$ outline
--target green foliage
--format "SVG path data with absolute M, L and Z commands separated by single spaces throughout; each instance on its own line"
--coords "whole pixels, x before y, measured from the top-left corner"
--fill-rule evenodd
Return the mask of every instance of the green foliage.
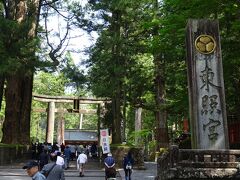
M 68 91 L 70 79 L 71 75 L 65 76 L 63 73 L 67 73 L 64 69 L 61 74 L 56 74 L 58 73 L 52 74 L 43 72 L 39 72 L 35 77 L 33 89 L 33 93 L 52 96 L 64 96 Z M 38 140 L 42 143 L 45 139 L 46 130 L 47 124 L 47 113 L 32 112 L 31 129 L 31 136 L 34 141 Z M 65 126 L 66 129 L 79 129 L 80 118 L 78 113 L 74 113 L 70 114 L 65 112 L 64 116 Z M 83 129 L 90 129 L 94 130 L 97 129 L 97 122 L 98 118 L 97 115 L 83 115 Z M 49 104 L 43 102 L 33 101 L 32 106 L 33 109 L 37 109 L 41 108 L 46 109 Z M 58 108 L 72 109 L 74 104 L 64 103 L 57 103 L 54 105 Z M 60 114 L 56 113 L 55 116 L 55 128 L 57 129 L 58 125 L 58 120 L 62 118 Z M 93 105 L 89 105 L 84 108 L 97 108 Z M 74 96 L 72 93 L 68 95 Z M 73 63 L 71 67 L 74 67 Z M 82 82 L 77 82 L 80 83 Z
M 187 80 L 185 50 L 185 29 L 188 18 L 196 18 L 219 19 L 220 25 L 226 94 L 228 113 L 237 113 L 240 102 L 240 90 L 239 86 L 240 64 L 238 51 L 239 47 L 240 26 L 238 8 L 239 10 L 240 3 L 232 0 L 228 1 L 186 0 L 188 1 L 174 0 L 163 0 L 156 5 L 151 1 L 147 0 L 133 1 L 126 0 L 116 1 L 109 0 L 97 1 L 93 0 L 84 8 L 77 3 L 69 6 L 76 18 L 75 25 L 86 30 L 87 32 L 98 31 L 99 37 L 95 45 L 88 50 L 89 58 L 84 64 L 90 69 L 87 76 L 74 65 L 70 56 L 66 56 L 66 63 L 61 72 L 65 75 L 60 76 L 59 78 L 67 77 L 75 83 L 71 83 L 68 79 L 62 82 L 57 78 L 52 81 L 46 77 L 47 81 L 35 88 L 47 86 L 41 90 L 39 89 L 40 94 L 58 95 L 64 92 L 64 87 L 54 89 L 58 84 L 73 85 L 77 87 L 79 95 L 85 94 L 86 82 L 93 95 L 99 97 L 115 97 L 118 92 L 120 97 L 121 115 L 126 122 L 127 127 L 126 132 L 130 134 L 134 132 L 135 108 L 139 106 L 143 108 L 142 116 L 143 122 L 142 121 L 143 128 L 150 132 L 154 129 L 155 110 L 164 109 L 168 112 L 168 124 L 170 126 L 188 117 L 188 105 Z M 156 63 L 164 64 L 165 104 L 160 107 L 156 107 L 155 102 L 154 76 Z M 75 128 L 78 126 L 78 118 L 69 117 L 67 128 Z M 110 128 L 113 115 L 109 106 L 110 110 L 107 115 L 105 124 Z M 153 54 L 159 54 L 162 62 L 154 62 Z M 93 124 L 96 123 L 96 117 L 91 117 L 92 122 L 88 124 L 88 128 L 94 128 Z M 134 136 L 129 135 L 128 139 L 130 143 Z M 144 135 L 136 133 L 135 135 L 142 137 Z M 0 42 L 0 48 L 4 45 Z M 127 114 L 123 117 L 123 111 Z
M 34 86 L 33 87 L 33 92 L 40 94 L 56 96 L 64 95 L 65 87 L 65 85 L 68 81 L 64 76 L 63 74 L 53 74 L 41 72 L 35 76 Z
M 155 110 L 164 109 L 168 114 L 168 122 L 170 126 L 182 119 L 188 117 L 188 109 L 187 78 L 185 58 L 185 29 L 188 18 L 195 18 L 218 19 L 220 23 L 221 38 L 225 85 L 228 114 L 238 114 L 240 103 L 240 65 L 239 44 L 240 34 L 239 9 L 240 5 L 239 1 L 207 0 L 165 0 L 161 1 L 139 0 L 105 0 L 101 1 L 91 0 L 84 8 L 77 2 L 67 5 L 76 18 L 72 22 L 75 26 L 83 29 L 90 33 L 94 31 L 98 32 L 99 37 L 95 45 L 86 51 L 90 55 L 85 64 L 89 70 L 87 75 L 76 66 L 68 53 L 58 74 L 51 75 L 46 73 L 40 73 L 35 76 L 33 92 L 39 94 L 59 96 L 64 94 L 72 87 L 78 90 L 73 94 L 81 96 L 87 94 L 87 87 L 95 97 L 108 97 L 112 98 L 118 96 L 120 100 L 121 117 L 127 124 L 126 132 L 133 135 L 128 136 L 129 142 L 133 142 L 133 136 L 143 137 L 154 129 Z M 11 73 L 22 68 L 37 68 L 45 65 L 44 60 L 38 61 L 35 54 L 39 45 L 39 39 L 26 38 L 29 23 L 18 24 L 17 22 L 8 20 L 3 17 L 3 8 L 1 3 L 0 12 L 1 12 L 0 21 L 0 74 Z M 163 76 L 165 87 L 165 104 L 160 107 L 155 106 L 155 92 L 154 85 L 156 69 L 156 65 L 164 69 Z M 31 135 L 44 137 L 44 128 L 46 128 L 46 113 L 32 113 Z M 142 120 L 143 132 L 134 133 L 135 108 L 143 107 Z M 74 115 L 66 115 L 66 128 L 79 128 L 79 117 Z M 97 116 L 86 117 L 88 123 L 85 128 L 96 128 Z M 111 106 L 104 123 L 110 127 L 114 111 Z M 46 104 L 33 101 L 33 107 L 46 108 Z M 160 62 L 154 62 L 154 55 L 160 55 Z M 63 104 L 64 108 L 72 107 L 68 104 Z
M 66 60 L 66 61 L 64 65 L 62 67 L 61 72 L 66 79 L 68 79 L 68 82 L 65 83 L 65 86 L 76 90 L 76 94 L 80 96 L 84 96 L 86 93 L 86 84 L 87 80 L 83 70 L 79 70 L 81 69 L 75 65 L 71 56 L 68 51 L 65 58 Z
M 180 31 L 175 31 L 183 29 L 186 25 L 187 19 L 192 18 L 201 19 L 199 18 L 214 19 L 218 19 L 220 24 L 221 39 L 223 62 L 225 84 L 226 98 L 228 114 L 237 114 L 238 108 L 240 102 L 239 95 L 239 77 L 240 72 L 239 71 L 239 55 L 238 51 L 239 47 L 239 29 L 240 29 L 237 11 L 239 7 L 239 2 L 233 1 L 203 1 L 197 0 L 185 2 L 186 1 L 179 1 L 165 0 L 163 4 L 162 9 L 166 15 L 163 19 L 164 27 L 163 29 L 165 33 L 161 34 L 169 41 L 174 42 L 174 44 L 170 44 L 171 49 L 175 51 L 175 47 L 184 44 L 184 33 Z M 183 49 L 178 52 L 172 53 L 173 58 L 176 53 L 179 57 L 184 57 L 184 47 L 179 46 Z M 170 77 L 171 81 L 175 78 Z M 165 35 L 167 31 L 168 36 Z M 172 31 L 172 34 L 168 33 Z M 170 43 L 166 43 L 167 45 Z
M 87 115 L 87 114 L 83 116 L 84 120 L 83 118 L 83 127 L 81 128 L 86 129 L 93 130 L 97 130 L 98 120 L 98 116 L 96 115 Z
M 0 60 L 1 58 L 0 65 L 0 72 L 5 74 L 8 73 L 10 74 L 16 72 L 17 70 L 30 69 L 34 69 L 36 65 L 38 60 L 36 56 L 35 57 L 35 53 L 39 44 L 39 42 L 38 38 L 29 37 L 28 34 L 29 27 L 29 23 L 25 22 L 20 24 L 18 22 L 11 20 L 7 19 L 4 17 L 0 16 Z
M 221 33 L 223 36 L 223 55 L 224 59 L 232 59 L 224 62 L 225 76 L 227 87 L 226 86 L 228 110 L 235 111 L 236 104 L 239 104 L 239 99 L 235 95 L 238 91 L 237 85 L 239 81 L 239 68 L 232 69 L 231 67 L 239 67 L 238 39 L 240 26 L 237 20 L 237 11 L 239 3 L 231 1 L 207 1 L 193 0 L 195 1 L 167 0 L 161 1 L 157 10 L 151 1 L 120 1 L 116 2 L 110 1 L 92 1 L 92 6 L 97 10 L 102 10 L 102 15 L 103 21 L 107 21 L 108 26 L 102 31 L 100 31 L 100 36 L 96 44 L 90 51 L 90 58 L 88 62 L 90 68 L 89 75 L 90 84 L 94 94 L 98 96 L 111 96 L 115 91 L 117 79 L 122 82 L 122 91 L 125 92 L 127 102 L 130 106 L 141 105 L 144 109 L 148 109 L 154 111 L 154 91 L 153 87 L 154 75 L 153 59 L 150 54 L 157 52 L 162 55 L 162 60 L 165 66 L 164 78 L 166 86 L 166 104 L 161 108 L 165 108 L 168 113 L 168 119 L 171 125 L 177 122 L 184 117 L 188 117 L 188 107 L 187 78 L 185 58 L 185 29 L 188 18 L 203 18 L 214 19 L 218 18 L 220 22 Z M 118 22 L 121 27 L 120 39 L 116 39 L 111 28 L 113 17 L 107 13 L 117 9 L 120 11 L 121 21 Z M 114 58 L 111 53 L 112 47 L 117 43 L 122 56 L 121 63 L 116 66 Z M 134 130 L 133 124 L 134 120 L 134 108 L 130 107 L 127 113 L 127 126 L 130 131 Z M 148 119 L 144 117 L 143 123 L 149 122 L 153 124 L 153 118 Z M 153 37 L 151 33 L 155 28 L 158 35 Z M 120 77 L 115 75 L 120 73 Z
M 39 73 L 35 75 L 35 78 L 33 88 L 33 93 L 38 94 L 54 96 L 61 96 L 65 94 L 65 88 L 66 84 L 69 80 L 65 78 L 63 74 L 53 74 L 41 72 L 39 72 Z M 42 113 L 32 112 L 31 121 L 31 138 L 34 140 L 38 139 L 40 142 L 44 142 L 45 138 L 47 123 L 47 113 Z M 48 105 L 49 104 L 41 102 L 35 101 L 33 101 L 32 105 L 32 109 L 40 109 L 38 108 L 46 109 Z M 68 123 L 75 123 L 76 120 L 73 120 Z M 57 121 L 55 121 L 55 127 L 57 127 Z M 57 104 L 56 105 L 57 108 L 61 105 Z M 59 119 L 58 115 L 56 115 L 56 119 Z M 68 106 L 70 105 L 66 105 L 64 106 Z
M 32 112 L 31 115 L 31 122 L 30 126 L 31 128 L 30 133 L 31 141 L 34 142 L 38 141 L 41 142 L 45 142 L 46 133 L 47 123 L 47 115 L 46 113 L 42 113 Z M 37 102 L 33 102 L 32 108 L 46 108 L 46 103 L 45 105 L 42 103 Z

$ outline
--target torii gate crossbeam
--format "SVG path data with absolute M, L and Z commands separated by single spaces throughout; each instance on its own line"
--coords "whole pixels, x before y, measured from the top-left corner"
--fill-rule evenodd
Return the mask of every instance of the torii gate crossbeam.
M 33 100 L 44 102 L 48 103 L 48 108 L 46 109 L 38 109 L 34 111 L 43 112 L 47 111 L 47 125 L 46 142 L 49 143 L 53 144 L 54 125 L 55 117 L 55 112 L 68 113 L 76 112 L 84 114 L 91 114 L 94 112 L 98 114 L 99 118 L 101 117 L 100 113 L 103 112 L 99 110 L 104 107 L 104 103 L 111 102 L 109 99 L 105 98 L 95 98 L 77 97 L 59 96 L 55 96 L 41 95 L 33 94 Z M 79 108 L 81 103 L 82 104 L 98 104 L 98 110 L 85 110 L 85 111 L 80 109 L 76 110 L 77 109 L 69 109 L 71 110 L 65 109 L 56 109 L 55 107 L 55 103 L 73 103 L 73 104 L 77 103 Z M 100 127 L 100 122 L 98 122 L 98 132 Z M 64 137 L 62 137 L 60 142 L 64 142 Z M 61 132 L 62 136 L 64 135 L 64 132 Z

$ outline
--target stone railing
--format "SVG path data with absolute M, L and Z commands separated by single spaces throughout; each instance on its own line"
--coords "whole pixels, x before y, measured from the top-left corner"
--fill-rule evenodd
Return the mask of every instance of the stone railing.
M 175 179 L 182 178 L 187 179 L 187 178 L 191 179 L 204 178 L 202 179 L 211 178 L 232 178 L 239 174 L 237 168 L 239 161 L 236 159 L 240 157 L 240 150 L 213 150 L 191 149 L 178 149 L 178 146 L 171 146 L 168 152 L 164 154 L 158 158 L 158 174 L 156 179 L 162 180 L 169 179 Z
M 111 147 L 111 151 L 116 161 L 116 166 L 120 168 L 122 168 L 122 164 L 124 155 L 130 151 L 132 154 L 134 160 L 134 164 L 133 168 L 136 169 L 145 169 L 144 164 L 144 155 L 143 148 L 131 147 L 124 146 L 126 147 L 124 147 L 120 146 L 118 147 Z
M 31 153 L 28 146 L 12 146 L 8 147 L 6 146 L 2 146 L 4 147 L 0 147 L 0 165 L 3 165 L 15 163 L 15 162 L 20 161 L 25 159 L 29 159 L 31 155 Z
M 175 177 L 173 169 L 177 166 L 178 154 L 179 151 L 178 146 L 171 146 L 168 152 L 164 152 L 157 160 L 157 175 L 156 179 L 159 180 L 171 179 Z

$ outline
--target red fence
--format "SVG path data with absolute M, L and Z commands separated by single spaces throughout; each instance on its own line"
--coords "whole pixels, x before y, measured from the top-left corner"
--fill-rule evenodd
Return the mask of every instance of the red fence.
M 229 138 L 229 143 L 232 144 L 240 143 L 240 122 L 233 122 L 235 123 L 228 124 Z
M 238 120 L 236 116 L 230 115 L 228 117 L 228 127 L 229 141 L 230 147 L 235 149 L 236 148 L 240 149 L 240 120 Z M 189 124 L 188 119 L 184 119 L 182 123 L 183 131 L 185 132 L 189 132 Z

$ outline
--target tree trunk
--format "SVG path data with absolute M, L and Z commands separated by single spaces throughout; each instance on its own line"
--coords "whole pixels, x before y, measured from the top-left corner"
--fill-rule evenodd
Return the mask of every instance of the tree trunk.
M 12 143 L 21 144 L 30 144 L 30 121 L 31 107 L 32 97 L 33 77 L 34 67 L 28 64 L 32 64 L 35 56 L 35 48 L 29 50 L 31 55 L 24 57 L 21 53 L 16 55 L 16 59 L 19 65 L 15 72 L 9 73 L 6 77 L 7 82 L 6 91 L 6 99 L 5 120 L 3 126 L 3 135 L 2 142 L 12 144 Z M 12 21 L 16 21 L 20 25 L 24 23 L 29 25 L 27 31 L 24 36 L 20 36 L 14 37 L 8 41 L 11 43 L 19 43 L 19 41 L 33 40 L 34 36 L 35 38 L 39 19 L 40 7 L 40 0 L 30 1 L 14 1 L 10 0 L 5 2 L 6 18 Z M 21 39 L 16 39 L 17 38 L 23 38 Z
M 3 96 L 4 90 L 4 86 L 5 78 L 2 74 L 0 77 L 0 111 L 1 109 Z
M 115 67 L 114 76 L 116 84 L 116 88 L 114 93 L 113 94 L 113 131 L 112 136 L 113 143 L 121 143 L 121 120 L 122 116 L 121 109 L 121 93 L 122 89 L 121 76 L 122 76 L 120 71 L 119 73 L 119 69 L 121 69 L 122 63 L 121 65 L 120 58 L 121 60 L 120 53 L 120 26 L 121 14 L 119 10 L 115 10 L 112 12 L 113 16 L 112 14 L 113 19 L 112 24 L 113 37 L 115 40 L 115 41 L 112 47 L 112 57 L 115 62 Z
M 33 80 L 33 74 L 32 72 L 26 75 L 26 73 L 22 82 L 22 94 L 21 115 L 20 132 L 19 136 L 20 138 L 18 143 L 23 144 L 29 144 L 30 142 L 30 130 L 31 112 L 32 98 Z
M 135 110 L 135 132 L 137 132 L 141 130 L 142 124 L 142 109 L 141 107 L 137 107 Z M 136 136 L 135 137 L 135 144 L 138 145 L 141 138 Z
M 155 117 L 156 127 L 155 132 L 157 144 L 156 149 L 158 152 L 160 149 L 161 148 L 167 148 L 169 144 L 168 131 L 167 121 L 166 114 L 167 114 L 165 108 L 164 110 L 165 101 L 164 96 L 165 98 L 165 89 L 164 70 L 164 62 L 160 60 L 160 56 L 155 56 L 154 59 L 156 71 L 155 73 L 156 73 L 155 83 L 156 95 L 155 100 L 157 109 L 156 109 L 155 113 Z
M 116 98 L 112 99 L 113 113 L 113 120 L 112 137 L 112 141 L 114 144 L 121 143 L 121 130 L 120 125 L 121 127 L 120 121 L 121 123 L 120 118 L 121 120 L 120 116 L 121 112 L 120 107 L 120 98 L 118 97 L 114 97 Z
M 3 130 L 2 128 L 3 133 L 2 142 L 5 143 L 10 144 L 14 144 L 18 143 L 19 139 L 18 135 L 20 134 L 20 112 L 22 101 L 21 97 L 21 93 L 19 90 L 19 86 L 20 88 L 21 81 L 19 81 L 20 77 L 19 76 L 17 80 L 17 77 L 12 76 L 7 78 L 7 84 L 5 96 L 6 102 L 5 116 L 5 120 L 3 124 Z
M 20 75 L 12 75 L 11 77 L 7 77 L 6 95 L 5 93 L 6 102 L 5 119 L 3 126 L 3 135 L 2 142 L 4 143 L 13 144 L 11 143 L 20 144 L 29 144 L 30 142 L 30 116 L 31 108 L 32 90 L 33 74 L 31 75 L 25 76 L 18 74 Z
M 127 114 L 127 110 L 126 95 L 126 90 L 124 90 L 123 101 L 123 116 L 121 124 L 122 124 L 122 137 L 121 137 L 123 142 L 126 142 L 126 124 Z
M 161 147 L 162 148 L 167 148 L 169 145 L 168 131 L 166 111 L 164 107 L 165 103 L 165 99 L 164 98 L 166 94 L 165 93 L 165 63 L 163 57 L 161 53 L 156 51 L 160 51 L 157 47 L 155 51 L 154 53 L 153 51 L 155 70 L 155 100 L 157 109 L 155 111 L 155 121 L 156 123 L 155 136 L 157 143 L 156 147 L 156 151 L 159 151 Z M 153 36 L 154 40 L 155 38 L 157 39 L 159 34 L 158 33 L 159 27 L 160 26 L 156 25 L 153 30 Z M 159 1 L 155 0 L 154 3 L 155 12 L 156 16 L 155 18 L 159 18 L 157 17 L 158 9 L 158 2 Z

